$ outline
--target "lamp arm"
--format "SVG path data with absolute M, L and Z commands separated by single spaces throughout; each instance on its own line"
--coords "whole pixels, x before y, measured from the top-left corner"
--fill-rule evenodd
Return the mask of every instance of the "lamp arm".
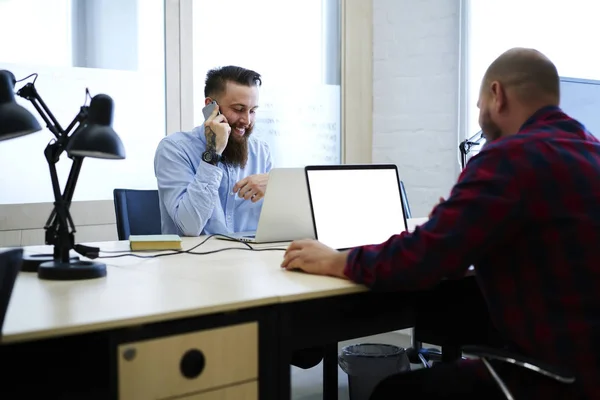
M 44 227 L 46 231 L 46 244 L 55 244 L 55 258 L 60 257 L 63 261 L 68 259 L 70 250 L 73 249 L 83 256 L 90 258 L 96 258 L 99 254 L 99 248 L 80 245 L 75 245 L 74 233 L 76 232 L 75 226 L 70 213 L 70 207 L 79 175 L 82 165 L 84 157 L 76 156 L 71 157 L 73 161 L 65 187 L 61 197 L 62 201 L 57 205 L 56 203 Z M 90 107 L 82 106 L 78 114 L 67 128 L 65 132 L 65 138 L 76 127 L 83 125 L 87 118 L 87 113 Z M 50 154 L 50 158 L 47 157 L 48 161 L 51 166 L 51 175 L 53 174 L 57 177 L 53 179 L 53 188 L 55 195 L 57 191 L 54 187 L 59 188 L 55 165 L 58 160 L 57 154 Z M 48 149 L 49 152 L 62 152 L 69 141 L 65 139 L 64 144 L 60 150 L 52 150 Z
M 483 131 L 480 131 L 476 133 L 476 134 L 465 140 L 460 143 L 459 148 L 462 154 L 464 155 L 468 154 L 472 146 L 476 145 L 480 144 L 479 143 L 483 138 Z
M 483 137 L 483 131 L 481 130 L 466 140 L 466 142 L 473 142 L 478 143 Z
M 75 244 L 75 240 L 74 235 L 76 231 L 70 212 L 70 207 L 78 178 L 82 165 L 84 157 L 74 156 L 69 176 L 62 196 L 62 202 L 61 206 L 67 219 L 69 230 L 66 234 L 61 230 L 61 224 L 65 224 L 59 214 L 60 209 L 54 208 L 50 219 L 54 218 L 50 226 L 45 227 L 46 231 L 46 240 L 53 239 L 58 242 L 63 249 L 60 255 L 64 261 L 65 255 L 68 259 L 69 250 L 73 249 L 82 256 L 93 259 L 99 256 L 100 249 L 96 247 L 87 246 L 79 244 Z M 55 256 L 57 255 L 55 245 Z
M 47 146 L 44 153 L 48 162 L 54 196 L 54 210 L 56 211 L 57 219 L 56 230 L 46 230 L 46 244 L 54 244 L 54 259 L 60 261 L 68 263 L 70 250 L 74 245 L 74 237 L 71 231 L 73 228 L 73 223 L 67 206 L 60 191 L 60 187 L 56 167 L 56 160 L 54 156 L 60 146 L 60 142 L 53 142 Z
M 71 132 L 79 128 L 87 119 L 88 114 L 89 106 L 82 106 L 79 112 L 72 121 L 69 125 L 65 131 L 65 134 L 68 135 L 72 136 Z
M 483 131 L 481 130 L 469 138 L 462 141 L 459 145 L 459 150 L 461 154 L 461 166 L 463 170 L 466 165 L 467 160 L 467 156 L 470 151 L 472 146 L 477 145 L 483 138 Z
M 55 137 L 59 140 L 65 136 L 65 132 L 61 126 L 42 99 L 33 83 L 27 83 L 26 85 L 17 91 L 17 95 L 30 101 L 42 118 L 46 124 L 48 129 L 53 133 Z
M 79 173 L 80 172 L 83 160 L 83 157 L 73 157 L 73 162 L 69 174 L 65 188 L 62 195 L 62 200 L 67 208 L 70 208 L 71 203 Z M 59 218 L 56 218 L 57 212 L 56 208 L 54 208 L 51 213 L 49 218 L 46 223 L 44 227 L 46 230 L 50 229 L 54 231 L 57 229 L 57 225 L 59 221 Z M 75 233 L 74 224 L 70 219 L 69 224 Z
M 67 206 L 70 207 L 70 205 L 81 165 L 78 166 L 79 170 L 75 170 L 75 163 L 77 162 L 81 163 L 83 160 L 77 161 L 77 157 L 73 157 L 73 162 L 62 197 L 67 202 Z M 79 128 L 84 123 L 87 118 L 87 114 L 89 107 L 86 106 L 82 106 L 79 112 L 64 132 L 66 137 L 75 127 Z M 48 229 L 51 225 L 55 230 L 57 221 L 55 218 L 57 210 L 53 209 L 43 229 Z M 65 142 L 61 149 L 55 151 L 53 155 L 53 162 L 58 162 L 60 155 L 66 146 Z

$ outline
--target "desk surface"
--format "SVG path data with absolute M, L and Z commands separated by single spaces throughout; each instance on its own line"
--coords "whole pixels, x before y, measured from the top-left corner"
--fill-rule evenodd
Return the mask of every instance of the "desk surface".
M 108 265 L 107 278 L 82 281 L 45 281 L 38 279 L 36 273 L 19 273 L 4 323 L 2 342 L 6 343 L 102 330 L 179 318 L 189 317 L 285 302 L 304 300 L 359 292 L 367 290 L 364 286 L 340 279 L 282 270 L 280 265 L 284 251 L 259 251 L 230 250 L 217 253 L 202 255 L 180 254 L 148 259 L 129 257 L 100 259 Z M 211 239 L 193 251 L 205 252 L 228 247 L 244 248 L 242 244 L 216 239 Z M 103 251 L 128 251 L 129 241 L 93 243 Z M 50 248 L 46 246 L 31 246 L 24 249 L 27 254 L 47 253 Z M 183 248 L 187 250 L 205 239 L 201 238 L 183 238 Z M 275 247 L 285 248 L 287 244 L 253 245 L 257 248 Z M 416 219 L 409 226 L 410 230 L 423 219 Z M 100 255 L 114 255 L 109 252 Z M 137 253 L 147 255 L 154 253 Z

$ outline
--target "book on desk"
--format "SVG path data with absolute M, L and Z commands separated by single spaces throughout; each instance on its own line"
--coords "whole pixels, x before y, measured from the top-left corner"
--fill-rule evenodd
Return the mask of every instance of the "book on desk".
M 152 250 L 156 251 L 163 250 L 182 250 L 182 241 L 181 236 L 169 234 L 158 234 L 156 235 L 130 235 L 129 240 L 131 250 L 136 251 Z

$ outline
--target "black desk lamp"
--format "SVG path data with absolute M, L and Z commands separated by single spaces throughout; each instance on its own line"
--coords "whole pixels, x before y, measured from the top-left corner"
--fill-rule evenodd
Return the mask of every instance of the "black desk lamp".
M 463 170 L 466 166 L 467 160 L 467 156 L 471 150 L 472 147 L 475 146 L 480 145 L 482 140 L 484 140 L 483 131 L 481 130 L 476 134 L 460 143 L 459 148 L 461 155 L 461 165 Z
M 70 257 L 71 249 L 88 258 L 97 258 L 100 249 L 76 244 L 74 239 L 75 227 L 69 211 L 76 184 L 84 157 L 111 159 L 125 159 L 125 151 L 121 140 L 111 127 L 113 110 L 113 101 L 108 95 L 100 94 L 93 97 L 89 106 L 84 105 L 67 128 L 63 129 L 40 97 L 34 85 L 38 75 L 33 73 L 34 80 L 17 91 L 17 95 L 30 101 L 38 112 L 55 138 L 46 148 L 44 152 L 49 167 L 54 197 L 54 207 L 48 220 L 45 225 L 45 243 L 54 246 L 53 255 L 23 256 L 23 271 L 37 271 L 40 279 L 63 280 L 92 279 L 106 276 L 106 264 L 92 261 L 82 261 L 77 257 Z M 0 73 L 0 140 L 10 139 L 41 130 L 39 123 L 27 110 L 16 103 L 13 91 L 17 82 L 11 72 L 3 70 Z M 56 165 L 64 150 L 73 161 L 63 194 L 61 194 Z
M 16 103 L 13 90 L 16 82 L 14 76 L 10 71 L 0 71 L 0 141 L 14 138 L 32 133 L 42 129 L 37 120 L 28 110 Z

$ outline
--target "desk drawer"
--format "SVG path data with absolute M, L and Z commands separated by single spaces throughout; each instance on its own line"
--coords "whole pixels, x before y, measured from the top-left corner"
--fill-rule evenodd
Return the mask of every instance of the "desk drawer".
M 180 398 L 180 400 L 258 400 L 258 383 L 255 381 L 247 383 L 229 387 L 191 396 Z
M 258 324 L 254 322 L 243 324 L 152 339 L 119 345 L 118 373 L 119 399 L 124 400 L 145 400 L 179 396 L 209 389 L 257 379 L 258 375 Z

